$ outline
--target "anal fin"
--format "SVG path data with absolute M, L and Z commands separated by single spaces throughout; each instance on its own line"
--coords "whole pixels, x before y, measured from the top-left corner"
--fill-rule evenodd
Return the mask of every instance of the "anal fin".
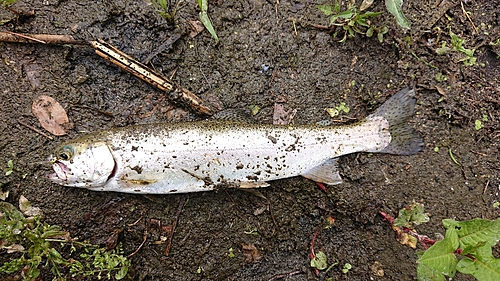
M 304 173 L 300 175 L 304 177 L 310 179 L 314 181 L 323 183 L 329 185 L 336 185 L 342 183 L 342 179 L 340 176 L 336 163 L 336 159 L 329 159 L 320 165 L 315 167 Z
M 250 182 L 240 182 L 239 188 L 244 189 L 253 188 L 257 188 L 266 187 L 270 186 L 270 184 L 266 182 L 262 181 L 252 181 Z

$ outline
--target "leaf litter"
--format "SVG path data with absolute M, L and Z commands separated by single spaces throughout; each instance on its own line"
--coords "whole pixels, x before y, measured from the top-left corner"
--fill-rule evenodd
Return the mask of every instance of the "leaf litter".
M 32 112 L 34 116 L 38 119 L 42 127 L 49 132 L 54 135 L 59 136 L 67 134 L 67 130 L 72 129 L 73 125 L 69 120 L 65 110 L 56 100 L 51 97 L 45 95 L 41 95 L 33 101 L 32 108 Z

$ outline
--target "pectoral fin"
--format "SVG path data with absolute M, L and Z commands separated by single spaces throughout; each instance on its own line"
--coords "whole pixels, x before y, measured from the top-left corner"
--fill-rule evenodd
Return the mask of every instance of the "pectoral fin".
M 342 180 L 339 173 L 336 163 L 336 159 L 329 159 L 319 166 L 315 167 L 303 174 L 300 175 L 311 180 L 318 182 L 324 183 L 330 185 L 336 185 L 342 183 Z

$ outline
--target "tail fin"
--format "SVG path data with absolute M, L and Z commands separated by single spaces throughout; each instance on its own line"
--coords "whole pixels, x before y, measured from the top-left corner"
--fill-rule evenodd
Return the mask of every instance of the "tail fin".
M 415 93 L 414 89 L 409 88 L 405 88 L 394 95 L 377 109 L 371 116 L 380 116 L 385 118 L 389 123 L 389 130 L 392 139 L 390 144 L 380 152 L 385 153 L 401 155 L 411 155 L 416 153 L 422 151 L 425 145 L 422 138 L 407 122 L 408 118 L 412 116 L 414 112 L 415 101 L 416 101 L 414 97 Z

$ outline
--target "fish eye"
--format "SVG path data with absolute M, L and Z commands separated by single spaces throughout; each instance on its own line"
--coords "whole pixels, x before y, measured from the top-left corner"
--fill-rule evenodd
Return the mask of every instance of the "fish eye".
M 59 151 L 57 154 L 58 158 L 66 161 L 70 160 L 73 156 L 74 152 L 73 148 L 70 146 L 63 146 Z

